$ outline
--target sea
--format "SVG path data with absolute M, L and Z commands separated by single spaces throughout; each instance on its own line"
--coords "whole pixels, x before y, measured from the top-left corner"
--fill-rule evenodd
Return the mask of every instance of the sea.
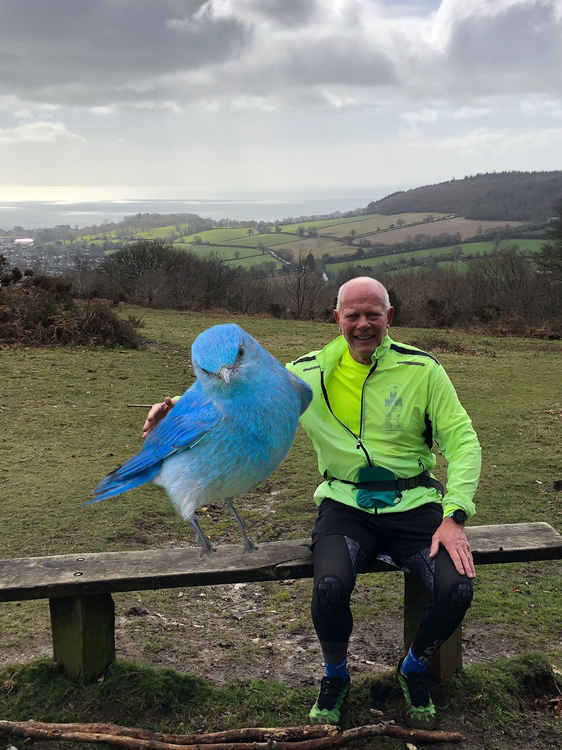
M 7 231 L 44 228 L 66 225 L 79 228 L 119 222 L 128 216 L 144 213 L 170 214 L 175 213 L 191 213 L 214 220 L 227 219 L 242 221 L 280 221 L 291 218 L 322 216 L 338 212 L 343 213 L 360 209 L 400 188 L 395 186 L 351 188 L 329 191 L 262 193 L 248 193 L 196 196 L 177 188 L 108 188 L 52 187 L 0 186 L 0 230 Z

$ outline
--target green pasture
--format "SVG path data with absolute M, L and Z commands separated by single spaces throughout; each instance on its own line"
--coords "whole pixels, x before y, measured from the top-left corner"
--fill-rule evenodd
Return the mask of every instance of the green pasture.
M 262 244 L 267 247 L 271 247 L 292 242 L 296 239 L 293 234 L 271 232 L 264 234 L 255 234 L 238 239 L 228 240 L 229 244 L 235 247 L 238 245 L 249 245 L 257 248 L 260 244 Z
M 259 267 L 265 264 L 273 264 L 276 270 L 280 268 L 284 265 L 268 253 L 262 254 L 253 254 L 250 250 L 241 251 L 240 257 L 236 258 L 233 252 L 231 255 L 224 258 L 224 262 L 231 266 L 237 266 L 245 268 L 250 268 L 259 269 Z
M 283 230 L 288 232 L 297 233 L 299 228 L 303 228 L 306 232 L 309 228 L 321 229 L 342 224 L 362 222 L 367 218 L 366 214 L 342 218 L 318 219 L 309 221 L 305 220 L 294 223 L 281 225 Z
M 425 257 L 434 257 L 438 259 L 441 255 L 446 255 L 459 247 L 462 252 L 458 261 L 443 261 L 443 265 L 460 269 L 467 267 L 467 260 L 469 256 L 477 256 L 490 255 L 496 252 L 494 241 L 476 242 L 458 243 L 453 245 L 409 251 L 400 253 L 390 253 L 372 258 L 366 258 L 330 263 L 329 270 L 339 270 L 359 265 L 364 266 L 377 266 L 383 263 L 398 264 L 402 261 L 407 261 Z M 499 241 L 498 249 L 501 250 L 516 247 L 524 254 L 539 253 L 546 240 L 510 238 Z
M 179 233 L 183 235 L 187 234 L 189 230 L 189 225 L 185 223 L 183 224 L 174 224 L 142 230 L 140 230 L 134 233 L 136 238 L 153 240 L 160 239 L 167 239 L 171 236 L 175 236 Z
M 507 239 L 501 240 L 499 245 L 500 249 L 511 248 L 509 247 L 517 246 L 522 253 L 529 254 L 540 252 L 542 248 L 547 241 L 546 239 L 525 239 L 515 238 L 513 239 Z
M 260 265 L 264 263 L 274 263 L 276 268 L 280 268 L 282 264 L 266 252 L 262 253 L 256 249 L 242 248 L 234 246 L 196 245 L 183 245 L 175 243 L 173 247 L 188 251 L 201 258 L 208 259 L 213 258 L 218 258 L 226 262 L 230 265 L 242 266 L 248 268 Z M 239 258 L 236 257 L 236 253 L 239 253 Z
M 428 213 L 404 213 L 400 214 L 389 215 L 381 214 L 371 214 L 362 216 L 361 221 L 352 227 L 348 227 L 345 222 L 340 222 L 336 225 L 330 226 L 329 230 L 326 234 L 342 237 L 350 234 L 352 230 L 356 231 L 357 235 L 376 234 L 378 229 L 381 231 L 389 229 L 392 225 L 395 229 L 399 221 L 404 222 L 403 226 L 414 225 L 424 225 L 424 220 Z M 444 214 L 430 214 L 436 219 Z
M 296 260 L 300 256 L 306 256 L 311 253 L 316 258 L 320 258 L 325 255 L 340 255 L 353 252 L 353 247 L 345 242 L 329 238 L 319 236 L 315 237 L 306 238 L 295 237 L 293 241 L 285 244 L 283 249 L 291 249 Z
M 232 240 L 239 239 L 241 240 L 248 237 L 248 230 L 243 227 L 218 227 L 220 228 L 211 229 L 200 232 L 190 234 L 185 236 L 184 241 L 192 243 L 195 237 L 199 237 L 202 241 L 207 242 L 227 243 Z
M 173 247 L 176 249 L 192 253 L 197 256 L 207 259 L 211 257 L 226 258 L 233 257 L 235 250 L 229 247 L 216 246 L 205 244 L 204 245 L 175 242 Z M 251 253 L 251 251 L 240 250 L 241 254 Z

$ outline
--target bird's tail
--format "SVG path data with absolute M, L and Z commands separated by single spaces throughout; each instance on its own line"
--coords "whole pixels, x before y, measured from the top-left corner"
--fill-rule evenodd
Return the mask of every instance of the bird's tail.
M 144 471 L 135 473 L 131 476 L 126 470 L 129 462 L 127 462 L 106 476 L 97 486 L 94 490 L 94 498 L 83 503 L 83 505 L 88 505 L 119 494 L 152 480 L 159 473 L 161 466 L 158 464 L 147 467 Z

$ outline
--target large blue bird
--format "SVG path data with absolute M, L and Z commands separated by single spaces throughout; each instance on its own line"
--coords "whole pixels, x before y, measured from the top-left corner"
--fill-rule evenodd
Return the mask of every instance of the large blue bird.
M 251 489 L 266 478 L 283 460 L 292 444 L 300 415 L 309 405 L 313 394 L 309 386 L 289 372 L 250 335 L 236 324 L 223 324 L 207 329 L 196 338 L 192 346 L 192 363 L 197 377 L 194 383 L 177 402 L 175 406 L 147 437 L 140 452 L 104 478 L 95 489 L 92 503 L 116 495 L 150 481 L 164 488 L 181 516 L 192 523 L 205 552 L 212 552 L 212 547 L 198 524 L 195 513 L 199 506 L 222 500 L 230 509 L 241 529 L 246 551 L 254 548 L 232 503 L 232 498 Z

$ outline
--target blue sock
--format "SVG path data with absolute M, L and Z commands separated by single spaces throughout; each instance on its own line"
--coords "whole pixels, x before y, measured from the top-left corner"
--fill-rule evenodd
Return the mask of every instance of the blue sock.
M 347 658 L 345 658 L 338 664 L 325 664 L 325 673 L 327 677 L 334 678 L 339 678 L 345 681 L 349 681 L 349 674 L 347 668 Z
M 415 672 L 419 673 L 423 672 L 427 669 L 429 662 L 427 659 L 416 657 L 413 653 L 412 649 L 410 648 L 400 667 L 400 671 L 404 676 L 410 672 Z

